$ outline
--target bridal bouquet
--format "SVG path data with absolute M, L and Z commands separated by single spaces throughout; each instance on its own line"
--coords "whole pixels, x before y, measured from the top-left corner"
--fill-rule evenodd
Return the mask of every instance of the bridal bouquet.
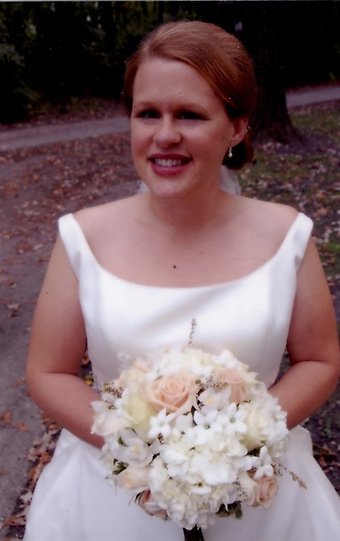
M 174 521 L 184 529 L 185 539 L 204 539 L 202 531 L 219 516 L 233 515 L 241 517 L 243 505 L 267 507 L 276 493 L 279 469 L 279 460 L 284 450 L 287 433 L 286 415 L 256 376 L 227 349 L 216 355 L 189 346 L 182 349 L 167 349 L 156 358 L 139 359 L 117 379 L 105 386 L 101 401 L 93 402 L 94 416 L 93 432 L 104 437 L 103 457 L 107 462 L 110 473 L 109 478 L 116 484 L 132 491 L 136 500 L 148 513 Z

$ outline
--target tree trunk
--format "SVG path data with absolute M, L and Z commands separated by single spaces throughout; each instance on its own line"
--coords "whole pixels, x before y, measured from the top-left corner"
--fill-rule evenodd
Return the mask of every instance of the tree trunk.
M 278 37 L 281 22 L 274 6 L 270 5 L 259 8 L 258 3 L 255 9 L 251 9 L 246 15 L 244 22 L 241 26 L 240 37 L 247 47 L 254 60 L 255 70 L 258 87 L 258 104 L 250 122 L 254 138 L 258 140 L 271 139 L 285 144 L 293 140 L 302 140 L 298 131 L 292 124 L 287 108 L 284 79 L 284 71 L 285 67 L 281 58 Z

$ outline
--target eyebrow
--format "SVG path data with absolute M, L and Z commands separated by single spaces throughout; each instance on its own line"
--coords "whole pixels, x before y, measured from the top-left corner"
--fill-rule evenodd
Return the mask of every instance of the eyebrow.
M 203 114 L 207 114 L 210 112 L 206 108 L 202 107 L 200 103 L 189 101 L 187 102 L 182 102 L 174 105 L 171 105 L 170 109 L 175 111 L 192 110 L 196 112 L 199 112 Z M 149 108 L 154 109 L 158 109 L 162 107 L 156 100 L 150 100 L 146 101 L 133 101 L 132 106 L 141 109 L 147 109 Z

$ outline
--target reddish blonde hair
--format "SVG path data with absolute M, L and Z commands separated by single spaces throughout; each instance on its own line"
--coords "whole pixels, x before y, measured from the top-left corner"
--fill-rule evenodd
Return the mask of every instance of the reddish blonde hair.
M 149 34 L 141 43 L 137 51 L 127 60 L 124 84 L 122 95 L 123 103 L 130 115 L 132 109 L 134 80 L 141 64 L 151 58 L 161 58 L 183 62 L 197 71 L 209 84 L 217 96 L 224 104 L 226 112 L 231 119 L 242 117 L 249 117 L 256 104 L 256 85 L 252 60 L 244 47 L 236 37 L 214 24 L 197 21 L 179 21 L 161 25 Z M 233 158 L 225 158 L 224 163 L 231 168 L 237 169 L 252 159 L 253 153 L 248 133 L 245 138 L 240 144 L 233 148 Z

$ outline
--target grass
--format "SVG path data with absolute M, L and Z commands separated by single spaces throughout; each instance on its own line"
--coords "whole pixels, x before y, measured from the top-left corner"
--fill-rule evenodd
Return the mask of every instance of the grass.
M 239 175 L 243 193 L 248 196 L 292 205 L 312 218 L 314 222 L 314 232 L 327 273 L 333 277 L 339 270 L 338 212 L 339 206 L 340 170 L 340 106 L 337 102 L 318 106 L 302 108 L 292 112 L 291 117 L 293 124 L 298 128 L 304 139 L 304 144 L 294 143 L 286 146 L 275 142 L 255 144 L 255 160 L 241 171 Z

